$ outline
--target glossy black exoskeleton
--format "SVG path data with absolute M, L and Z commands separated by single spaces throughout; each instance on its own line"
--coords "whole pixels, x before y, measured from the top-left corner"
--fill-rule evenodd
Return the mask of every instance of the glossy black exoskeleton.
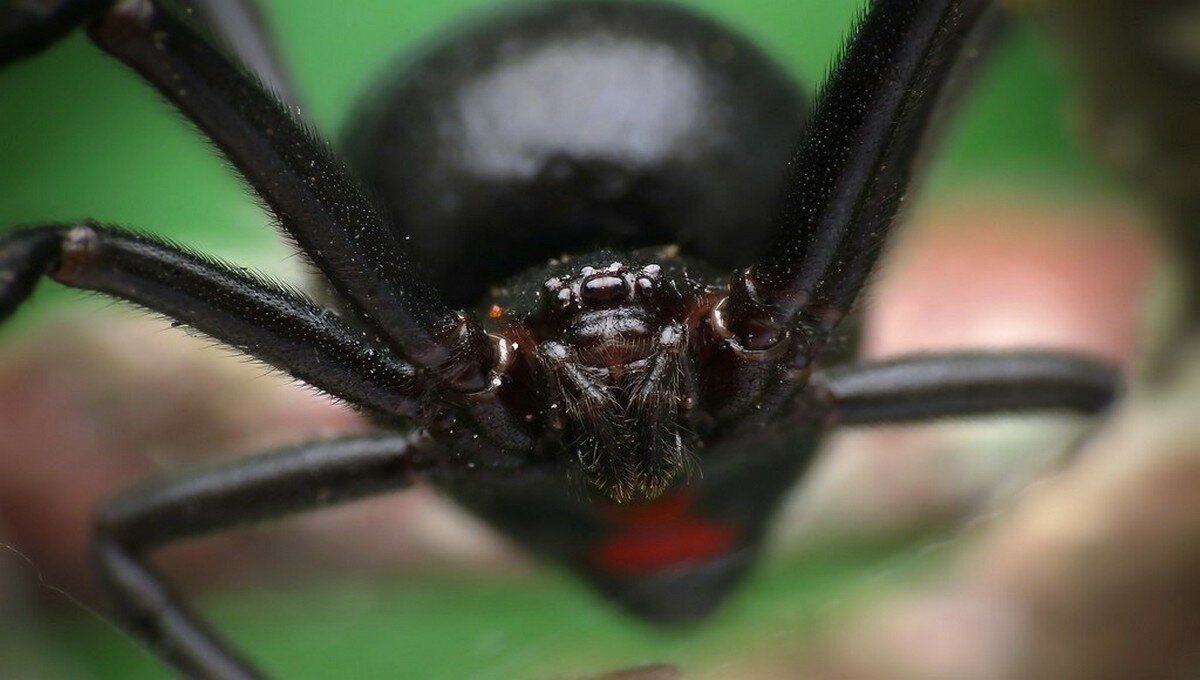
M 749 266 L 763 244 L 807 110 L 807 99 L 785 72 L 745 39 L 689 11 L 670 5 L 583 1 L 500 13 L 453 33 L 380 82 L 350 127 L 350 162 L 403 228 L 439 290 L 453 306 L 472 307 L 500 281 L 566 253 L 583 253 L 596 248 L 628 249 L 672 244 L 723 272 Z
M 867 279 L 912 179 L 926 139 L 989 8 L 987 0 L 874 0 L 809 114 L 799 88 L 746 40 L 679 7 L 618 1 L 548 4 L 499 15 L 454 33 L 381 81 L 349 131 L 349 171 L 259 81 L 287 101 L 293 91 L 247 1 L 194 0 L 186 17 L 144 0 L 57 0 L 10 8 L 0 18 L 0 62 L 28 55 L 85 21 L 91 38 L 150 82 L 211 140 L 247 181 L 322 275 L 334 313 L 299 294 L 148 236 L 90 222 L 33 226 L 0 235 L 0 319 L 11 313 L 43 277 L 128 300 L 182 322 L 365 411 L 381 428 L 373 434 L 313 443 L 146 485 L 107 503 L 97 519 L 94 550 L 115 619 L 184 675 L 242 678 L 256 673 L 181 603 L 146 558 L 155 547 L 183 538 L 430 480 L 536 553 L 572 566 L 624 608 L 663 623 L 699 618 L 718 605 L 754 562 L 773 510 L 810 461 L 820 431 L 827 427 L 1043 408 L 1100 410 L 1116 390 L 1114 369 L 1083 358 L 1035 351 L 919 356 L 839 368 L 821 366 L 822 352 Z

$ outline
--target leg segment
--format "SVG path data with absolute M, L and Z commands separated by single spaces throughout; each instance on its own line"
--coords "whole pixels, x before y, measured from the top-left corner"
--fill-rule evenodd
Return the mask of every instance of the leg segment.
M 179 597 L 148 562 L 149 550 L 173 541 L 408 486 L 421 471 L 434 463 L 430 442 L 417 435 L 373 435 L 340 440 L 316 442 L 226 464 L 133 489 L 107 504 L 98 516 L 93 550 L 101 582 L 110 594 L 117 623 L 184 676 L 222 679 L 258 677 L 257 672 L 181 602 Z
M 264 17 L 255 0 L 176 0 L 179 4 L 272 92 L 284 103 L 293 107 L 298 104 L 296 90 L 272 40 Z M 102 13 L 115 0 L 14 0 L 6 4 L 0 15 L 0 67 L 18 59 L 31 56 L 53 44 L 89 19 Z
M 277 98 L 295 112 L 299 104 L 298 93 L 282 61 L 260 7 L 255 0 L 181 0 L 183 6 L 207 28 L 211 34 L 219 40 L 228 53 L 235 57 Z
M 52 45 L 90 17 L 96 15 L 113 0 L 14 0 L 5 4 L 0 14 L 0 68 L 19 59 L 29 57 Z
M 448 307 L 418 270 L 413 258 L 390 226 L 332 154 L 253 79 L 203 39 L 194 26 L 147 0 L 122 0 L 89 26 L 91 39 L 140 73 L 206 133 L 261 197 L 360 320 L 426 376 L 430 385 L 461 407 L 473 427 L 498 446 L 519 451 L 531 443 L 524 422 L 512 414 L 496 396 L 505 354 L 497 339 L 486 335 L 479 326 Z M 22 24 L 25 30 L 57 35 L 63 31 Z M 210 27 L 220 31 L 220 23 L 208 16 Z
M 706 381 L 706 401 L 719 420 L 733 422 L 780 415 L 809 377 L 813 360 L 824 348 L 834 327 L 849 311 L 881 251 L 914 174 L 937 131 L 929 128 L 961 94 L 972 68 L 966 62 L 975 59 L 986 36 L 1000 25 L 990 0 L 874 0 L 821 92 L 790 169 L 790 177 L 762 259 L 732 279 L 727 297 L 714 306 L 700 336 L 713 349 Z
M 801 345 L 818 345 L 849 308 L 871 270 L 903 200 L 919 150 L 943 88 L 972 32 L 991 4 L 986 0 L 876 0 L 858 28 L 844 55 L 819 96 L 812 119 L 791 165 L 793 172 L 764 257 L 733 282 L 727 303 L 726 322 L 735 339 L 748 351 L 765 350 L 785 340 L 800 320 L 811 337 Z
M 29 295 L 44 274 L 70 286 L 102 292 L 132 302 L 186 324 L 337 397 L 379 413 L 416 417 L 421 389 L 415 368 L 398 360 L 328 311 L 294 293 L 150 238 L 109 227 L 87 224 L 45 226 L 17 230 L 0 236 L 0 322 Z
M 478 326 L 450 309 L 421 274 L 411 254 L 396 237 L 386 220 L 327 149 L 255 82 L 206 41 L 185 21 L 145 0 L 123 0 L 89 26 L 90 38 L 148 80 L 215 143 L 275 214 L 280 223 L 330 281 L 335 292 L 387 341 L 420 368 L 435 369 L 440 381 L 461 392 L 478 392 L 489 388 L 497 357 L 492 343 Z
M 1119 370 L 1111 364 L 1071 354 L 1047 352 L 965 352 L 908 357 L 835 369 L 815 375 L 812 382 L 815 388 L 828 391 L 832 407 L 826 418 L 834 424 L 852 425 L 912 421 L 954 416 L 1053 409 L 1094 413 L 1106 407 L 1118 394 L 1121 382 Z

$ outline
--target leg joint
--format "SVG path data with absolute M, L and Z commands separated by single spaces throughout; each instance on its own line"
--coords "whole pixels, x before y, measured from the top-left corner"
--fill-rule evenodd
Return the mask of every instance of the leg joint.
M 100 234 L 92 225 L 87 224 L 73 227 L 66 231 L 61 240 L 60 255 L 57 265 L 52 272 L 53 278 L 61 283 L 70 284 L 82 281 L 96 260 L 102 246 Z

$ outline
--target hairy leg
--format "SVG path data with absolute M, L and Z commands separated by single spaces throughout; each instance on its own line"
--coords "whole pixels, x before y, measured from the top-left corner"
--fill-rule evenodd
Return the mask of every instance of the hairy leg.
M 708 382 L 720 387 L 717 413 L 723 419 L 750 420 L 787 402 L 825 345 L 833 328 L 847 315 L 873 269 L 929 144 L 932 121 L 942 124 L 948 101 L 960 98 L 969 69 L 962 66 L 977 55 L 981 31 L 994 30 L 1000 22 L 990 21 L 994 7 L 986 0 L 876 0 L 864 16 L 817 99 L 812 116 L 791 163 L 789 180 L 762 258 L 731 281 L 728 295 L 715 306 L 705 329 L 724 357 L 721 376 Z
M 135 70 L 208 136 L 267 204 L 285 230 L 332 284 L 333 290 L 370 326 L 420 368 L 436 368 L 457 389 L 468 392 L 486 389 L 495 358 L 491 343 L 477 326 L 449 308 L 419 271 L 420 267 L 384 217 L 322 141 L 298 122 L 284 107 L 203 38 L 190 23 L 153 3 L 122 1 L 89 26 L 89 35 L 99 46 Z
M 255 0 L 181 0 L 182 7 L 190 11 L 231 56 L 235 57 L 277 98 L 295 113 L 300 103 L 298 91 L 290 76 L 274 40 L 259 2 Z
M 93 41 L 139 73 L 205 133 L 261 197 L 286 231 L 332 284 L 332 288 L 349 308 L 389 344 L 420 368 L 436 369 L 439 382 L 458 392 L 480 392 L 491 388 L 497 353 L 492 341 L 477 325 L 448 307 L 420 272 L 417 263 L 389 224 L 326 146 L 254 78 L 205 39 L 205 31 L 243 56 L 267 45 L 260 32 L 248 27 L 239 40 L 240 18 L 250 14 L 202 0 L 194 21 L 172 10 L 173 3 L 138 0 L 53 0 L 26 11 L 23 2 L 0 13 L 0 63 L 33 53 L 61 37 L 81 22 L 94 18 L 87 30 Z M 249 67 L 272 67 L 273 59 Z
M 95 528 L 94 555 L 102 583 L 112 599 L 112 611 L 119 624 L 177 671 L 188 677 L 237 678 L 257 677 L 257 672 L 180 601 L 179 597 L 147 560 L 151 549 L 181 539 L 358 498 L 411 484 L 418 474 L 434 461 L 431 442 L 418 435 L 382 434 L 310 443 L 140 486 L 108 503 L 100 512 Z
M 0 237 L 0 321 L 14 311 L 45 275 L 69 286 L 102 292 L 137 304 L 194 327 L 228 345 L 284 371 L 328 393 L 375 412 L 413 417 L 417 412 L 418 383 L 415 370 L 330 313 L 297 294 L 154 239 L 115 228 L 86 223 L 49 225 L 16 230 Z

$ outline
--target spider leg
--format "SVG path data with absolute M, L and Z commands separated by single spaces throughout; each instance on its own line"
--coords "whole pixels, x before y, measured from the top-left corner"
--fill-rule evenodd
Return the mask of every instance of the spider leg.
M 96 14 L 113 1 L 111 0 L 15 0 L 6 4 L 0 15 L 0 67 L 20 59 L 35 55 L 58 41 L 90 17 Z
M 523 451 L 532 443 L 524 422 L 496 398 L 507 356 L 503 339 L 487 335 L 478 324 L 448 306 L 421 272 L 414 258 L 383 215 L 329 150 L 257 83 L 204 40 L 188 23 L 146 0 L 122 0 L 88 27 L 92 41 L 138 72 L 208 136 L 250 184 L 313 263 L 320 269 L 337 295 L 362 322 L 426 375 L 431 387 L 459 405 L 474 427 L 496 446 Z
M 513 450 L 526 450 L 532 441 L 524 425 L 496 396 L 507 357 L 503 340 L 488 335 L 475 323 L 449 307 L 419 271 L 415 260 L 382 215 L 323 142 L 316 138 L 258 83 L 206 41 L 193 25 L 147 0 L 121 0 L 88 27 L 92 40 L 142 75 L 210 138 L 265 202 L 288 233 L 330 282 L 333 290 L 359 320 L 428 377 L 429 386 L 457 404 L 478 431 L 495 445 Z M 59 36 L 63 31 L 56 25 L 49 30 L 17 21 L 23 29 Z M 41 17 L 59 22 L 67 19 L 49 14 Z
M 1117 396 L 1121 388 L 1120 371 L 1111 364 L 1069 353 L 1041 351 L 971 352 L 917 355 L 832 369 L 815 374 L 812 382 L 814 389 L 827 391 L 830 409 L 824 418 L 831 424 L 853 425 L 913 421 L 956 416 L 1055 409 L 1094 413 L 1106 408 Z
M 330 281 L 337 294 L 387 341 L 420 368 L 435 369 L 440 379 L 459 392 L 478 392 L 489 388 L 496 350 L 480 328 L 449 308 L 419 271 L 413 256 L 394 235 L 387 221 L 330 151 L 255 82 L 206 41 L 186 22 L 150 2 L 123 0 L 89 26 L 88 34 L 100 47 L 133 68 L 189 118 L 215 143 L 275 214 L 280 223 Z
M 388 350 L 326 310 L 295 293 L 149 237 L 95 224 L 61 224 L 19 229 L 0 236 L 0 322 L 30 294 L 43 275 L 69 286 L 97 291 L 135 303 L 193 327 L 230 346 L 286 372 L 323 391 L 378 413 L 416 417 L 423 384 L 413 366 L 392 357 Z
M 422 435 L 375 434 L 337 440 L 312 442 L 138 486 L 106 504 L 98 514 L 94 530 L 93 552 L 101 582 L 110 596 L 114 616 L 120 625 L 184 677 L 229 678 L 260 677 L 257 672 L 181 601 L 180 597 L 149 562 L 149 553 L 155 548 L 183 539 L 409 486 L 424 470 L 444 465 L 433 444 Z
M 267 90 L 299 117 L 300 101 L 297 90 L 282 60 L 259 4 L 254 0 L 184 0 L 182 4 L 220 43 L 227 53 L 234 57 L 254 75 Z
M 206 134 L 268 206 L 281 225 L 330 282 L 337 296 L 385 341 L 421 369 L 430 369 L 438 384 L 459 395 L 486 392 L 499 384 L 495 371 L 500 358 L 496 343 L 476 324 L 449 307 L 420 271 L 415 259 L 381 213 L 327 147 L 248 74 L 204 39 L 194 22 L 148 0 L 119 0 L 88 25 L 88 34 L 96 44 L 135 70 Z M 71 11 L 36 13 L 33 21 L 5 13 L 4 20 L 35 35 L 31 42 L 44 42 L 65 32 L 66 21 L 79 21 L 85 9 L 97 7 L 91 2 L 64 3 L 60 0 L 51 4 Z M 208 13 L 210 28 L 220 29 L 223 15 Z
M 255 0 L 171 0 L 189 14 L 216 40 L 285 104 L 295 108 L 299 103 L 296 91 L 272 39 L 263 14 Z M 90 18 L 98 15 L 116 0 L 16 0 L 7 5 L 0 15 L 0 67 L 19 59 L 32 56 L 55 43 Z
M 803 370 L 823 346 L 832 328 L 846 315 L 872 269 L 904 197 L 930 132 L 930 123 L 958 93 L 944 87 L 953 77 L 971 69 L 958 67 L 975 52 L 965 48 L 979 44 L 972 39 L 976 29 L 994 28 L 987 0 L 875 0 L 818 96 L 814 112 L 791 164 L 790 177 L 763 258 L 732 280 L 729 295 L 714 309 L 708 329 L 734 358 L 730 393 L 749 394 L 740 408 L 758 402 L 769 380 L 762 375 L 766 367 L 777 366 Z
M 746 273 L 732 291 L 728 322 L 748 349 L 764 349 L 776 343 L 801 315 L 812 324 L 812 332 L 823 335 L 843 316 L 868 276 L 906 192 L 916 152 L 931 115 L 937 108 L 939 91 L 949 76 L 974 24 L 982 18 L 990 3 L 985 0 L 878 0 L 860 23 L 854 37 L 819 96 L 810 125 L 791 165 L 792 173 L 765 256 Z M 755 334 L 740 333 L 761 326 Z

